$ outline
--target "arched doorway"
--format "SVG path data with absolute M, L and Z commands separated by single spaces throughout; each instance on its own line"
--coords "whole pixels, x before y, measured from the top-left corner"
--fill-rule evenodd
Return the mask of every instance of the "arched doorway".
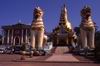
M 19 36 L 15 36 L 14 39 L 14 45 L 20 45 L 20 37 Z

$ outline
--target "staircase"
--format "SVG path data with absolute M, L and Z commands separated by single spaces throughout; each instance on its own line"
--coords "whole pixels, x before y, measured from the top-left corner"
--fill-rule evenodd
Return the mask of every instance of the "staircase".
M 69 52 L 69 51 L 68 47 L 64 47 L 66 46 L 62 47 L 64 46 L 58 47 L 60 46 L 56 47 L 55 46 L 53 54 L 64 54 L 68 52 Z

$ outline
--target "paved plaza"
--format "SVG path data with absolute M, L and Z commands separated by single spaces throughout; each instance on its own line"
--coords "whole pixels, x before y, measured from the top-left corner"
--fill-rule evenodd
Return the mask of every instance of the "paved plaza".
M 24 56 L 25 58 L 25 60 L 21 60 L 22 55 L 18 55 L 14 54 L 10 55 L 11 54 L 0 54 L 0 62 L 90 62 L 88 63 L 93 62 L 95 62 L 93 60 L 85 58 L 86 57 L 81 56 L 77 56 L 70 54 L 58 55 L 56 54 L 44 56 L 33 56 L 31 59 L 30 56 Z
M 50 56 L 33 56 L 31 59 L 29 56 L 25 56 L 25 60 L 22 60 L 20 59 L 22 55 L 18 55 L 14 54 L 10 55 L 11 54 L 0 54 L 0 66 L 48 66 L 46 65 L 51 66 L 62 66 L 60 65 L 67 66 L 71 66 L 75 65 L 80 66 L 80 65 L 83 66 L 91 66 L 89 65 L 94 66 L 99 66 L 100 64 L 98 63 L 94 63 L 96 62 L 89 60 L 91 59 L 87 59 L 85 58 L 80 56 L 76 56 L 71 54 L 67 54 L 61 55 L 54 54 Z
M 78 57 L 80 56 L 76 57 L 71 54 L 61 55 L 57 55 L 55 54 L 51 56 L 33 56 L 31 59 L 29 56 L 25 56 L 25 60 L 20 60 L 21 56 L 22 55 L 14 55 L 4 54 L 0 54 L 0 66 L 81 66 L 79 65 L 84 66 L 100 66 L 100 64 L 99 63 L 95 63 L 90 60 L 85 59 L 82 57 Z

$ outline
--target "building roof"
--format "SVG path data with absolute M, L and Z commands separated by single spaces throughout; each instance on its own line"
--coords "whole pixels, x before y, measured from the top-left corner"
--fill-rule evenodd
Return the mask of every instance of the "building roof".
M 17 24 L 9 25 L 2 26 L 2 29 L 22 29 L 31 28 L 31 25 L 23 24 L 18 22 Z

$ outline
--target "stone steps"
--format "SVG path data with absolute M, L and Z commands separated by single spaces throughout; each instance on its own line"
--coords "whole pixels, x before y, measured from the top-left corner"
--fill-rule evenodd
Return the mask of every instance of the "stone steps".
M 62 47 L 56 47 L 54 50 L 53 54 L 64 54 L 68 52 L 69 52 L 69 51 L 68 47 L 64 47 L 66 46 Z

